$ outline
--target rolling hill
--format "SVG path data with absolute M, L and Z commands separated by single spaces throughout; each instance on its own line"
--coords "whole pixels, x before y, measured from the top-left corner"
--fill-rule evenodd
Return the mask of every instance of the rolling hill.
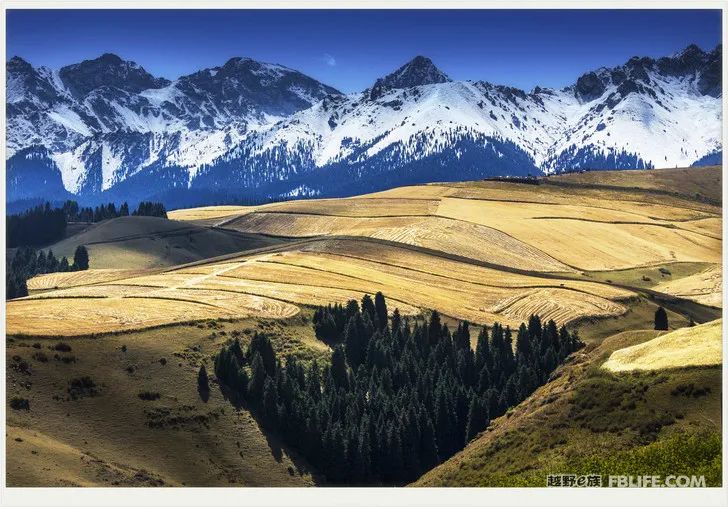
M 722 361 L 722 318 L 698 326 L 679 329 L 640 344 L 615 351 L 601 367 L 613 372 L 619 372 L 641 370 L 662 370 L 672 368 L 684 368 L 694 366 L 707 366 L 720 365 Z
M 80 232 L 48 247 L 58 257 L 65 256 L 72 260 L 76 246 L 85 245 L 90 253 L 90 267 L 96 269 L 142 269 L 166 267 L 225 254 L 277 244 L 279 241 L 274 238 L 217 229 L 190 223 L 153 217 L 135 216 L 127 216 L 104 221 L 93 225 Z
M 593 343 L 553 375 L 551 381 L 504 416 L 497 419 L 462 451 L 422 476 L 412 487 L 484 487 L 545 486 L 547 474 L 653 474 L 660 473 L 705 475 L 709 485 L 721 485 L 720 443 L 707 451 L 699 442 L 720 442 L 721 414 L 721 365 L 653 371 L 642 375 L 634 373 L 613 373 L 599 366 L 616 350 L 651 342 L 660 332 L 648 330 L 646 325 L 642 330 L 626 331 L 614 334 L 599 344 Z M 713 327 L 713 322 L 693 329 Z
M 28 400 L 30 409 L 8 410 L 8 483 L 15 485 L 314 485 L 324 481 L 304 460 L 265 429 L 245 405 L 235 405 L 215 383 L 207 401 L 196 392 L 196 376 L 201 365 L 212 371 L 213 356 L 233 337 L 247 344 L 256 330 L 268 334 L 279 357 L 292 355 L 304 362 L 328 362 L 331 348 L 313 335 L 312 307 L 383 291 L 391 308 L 414 321 L 436 309 L 453 328 L 464 319 L 476 327 L 500 322 L 515 327 L 535 313 L 576 330 L 587 345 L 563 364 L 543 387 L 500 418 L 459 453 L 424 475 L 415 485 L 542 485 L 546 471 L 580 467 L 597 452 L 631 452 L 649 445 L 669 445 L 685 431 L 715 432 L 720 426 L 720 368 L 713 366 L 639 374 L 613 373 L 600 367 L 614 351 L 653 340 L 653 315 L 659 304 L 666 308 L 673 337 L 683 333 L 691 318 L 702 324 L 721 316 L 722 209 L 715 189 L 721 178 L 720 167 L 572 174 L 531 180 L 479 181 L 409 186 L 351 198 L 298 200 L 255 206 L 193 208 L 169 212 L 170 220 L 131 216 L 97 223 L 51 246 L 56 255 L 70 255 L 80 243 L 89 247 L 92 270 L 43 275 L 29 281 L 30 296 L 7 302 L 8 399 Z M 36 465 L 50 469 L 46 476 L 35 474 Z M 720 327 L 713 322 L 692 330 Z

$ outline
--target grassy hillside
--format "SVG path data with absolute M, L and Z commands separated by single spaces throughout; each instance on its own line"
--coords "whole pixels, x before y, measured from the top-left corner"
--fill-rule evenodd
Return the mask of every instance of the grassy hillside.
M 311 306 L 346 301 L 382 291 L 390 307 L 411 318 L 437 310 L 452 330 L 464 319 L 473 323 L 472 342 L 480 326 L 499 322 L 516 327 L 533 313 L 575 329 L 588 345 L 553 374 L 551 381 L 491 425 L 460 453 L 423 476 L 415 485 L 544 485 L 548 471 L 641 469 L 668 454 L 684 457 L 689 466 L 716 478 L 713 443 L 720 429 L 720 367 L 708 367 L 614 373 L 600 367 L 616 351 L 652 340 L 655 309 L 666 307 L 671 331 L 720 318 L 722 299 L 722 212 L 717 194 L 720 170 L 703 169 L 588 173 L 550 177 L 537 185 L 497 180 L 405 187 L 353 198 L 293 201 L 248 207 L 210 207 L 170 212 L 170 220 L 145 217 L 125 217 L 94 224 L 52 246 L 55 256 L 70 256 L 80 243 L 89 248 L 92 270 L 42 275 L 29 281 L 30 296 L 6 303 L 8 399 L 19 398 L 8 412 L 8 482 L 12 485 L 311 485 L 321 482 L 315 471 L 263 430 L 245 407 L 235 408 L 214 383 L 209 400 L 200 398 L 195 380 L 201 363 L 211 371 L 211 358 L 233 335 L 246 342 L 255 328 L 267 331 L 281 357 L 290 352 L 305 360 L 328 357 L 330 349 L 312 335 Z M 705 453 L 690 456 L 693 435 L 707 435 Z
M 602 188 L 623 188 L 684 197 L 696 200 L 722 204 L 721 166 L 710 166 L 708 167 L 697 167 L 653 170 L 645 171 L 596 171 L 563 175 L 547 178 L 547 183 Z
M 722 318 L 701 325 L 679 329 L 645 342 L 614 351 L 603 367 L 608 370 L 614 372 L 622 372 L 640 370 L 662 370 L 672 368 L 681 368 L 695 366 L 709 366 L 720 365 L 722 361 Z
M 587 319 L 627 316 L 627 301 L 644 293 L 667 300 L 671 295 L 695 301 L 694 319 L 703 323 L 714 312 L 700 303 L 720 304 L 721 207 L 689 195 L 654 193 L 679 178 L 693 177 L 693 185 L 706 191 L 715 184 L 716 169 L 697 169 L 693 172 L 648 171 L 604 173 L 607 183 L 598 188 L 593 181 L 603 172 L 564 176 L 570 185 L 528 185 L 499 181 L 487 181 L 400 188 L 355 198 L 294 201 L 247 207 L 208 207 L 173 212 L 183 221 L 128 216 L 98 224 L 53 246 L 55 254 L 70 255 L 77 244 L 88 245 L 92 268 L 151 269 L 155 271 L 135 271 L 126 277 L 99 271 L 84 283 L 68 283 L 75 278 L 54 276 L 30 282 L 33 289 L 47 291 L 8 305 L 8 328 L 12 333 L 76 335 L 130 329 L 173 323 L 194 318 L 291 316 L 299 305 L 339 302 L 381 290 L 396 302 L 403 313 L 412 314 L 431 307 L 453 318 L 482 323 L 499 321 L 515 325 L 534 313 L 566 323 Z M 217 226 L 199 225 L 214 220 Z
M 460 453 L 421 477 L 413 486 L 545 486 L 547 474 L 582 473 L 591 466 L 593 472 L 608 474 L 625 473 L 630 474 L 657 473 L 673 458 L 676 452 L 686 454 L 691 451 L 684 442 L 696 434 L 700 440 L 720 438 L 721 418 L 721 367 L 677 369 L 662 371 L 615 374 L 600 367 L 614 350 L 649 340 L 659 333 L 645 330 L 620 332 L 597 345 L 593 343 L 557 372 L 552 381 L 506 415 L 492 422 L 490 427 Z M 708 472 L 712 485 L 720 485 L 720 453 L 708 452 L 702 455 L 693 446 L 692 459 L 671 470 L 672 474 Z
M 77 245 L 84 245 L 88 248 L 91 268 L 113 268 L 138 269 L 166 267 L 234 252 L 262 247 L 279 243 L 276 239 L 218 229 L 182 222 L 153 217 L 129 216 L 104 221 L 93 225 L 49 247 L 57 257 L 65 256 L 72 260 Z
M 195 326 L 176 326 L 106 337 L 102 340 L 78 338 L 61 342 L 53 339 L 9 339 L 7 345 L 8 399 L 21 398 L 29 400 L 29 411 L 8 409 L 6 442 L 8 450 L 7 477 L 9 486 L 42 485 L 51 486 L 143 486 L 148 485 L 227 486 L 306 486 L 316 482 L 305 462 L 289 452 L 274 438 L 263 434 L 248 411 L 235 409 L 213 382 L 209 400 L 202 399 L 197 389 L 197 372 L 202 363 L 212 372 L 212 356 L 233 334 L 246 342 L 254 329 L 266 329 L 280 353 L 291 353 L 308 361 L 327 349 L 313 338 L 308 318 L 298 317 L 282 322 L 257 321 L 209 322 Z M 93 388 L 73 389 L 70 382 L 88 375 L 94 384 Z

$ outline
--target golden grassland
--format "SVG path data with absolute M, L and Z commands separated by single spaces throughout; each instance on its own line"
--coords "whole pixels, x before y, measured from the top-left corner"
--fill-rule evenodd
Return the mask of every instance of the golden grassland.
M 720 365 L 722 361 L 722 318 L 717 320 L 696 326 L 679 329 L 657 337 L 649 341 L 614 351 L 602 367 L 613 372 L 619 372 L 639 370 L 658 370 L 696 366 L 705 366 Z
M 72 261 L 76 247 L 83 244 L 88 249 L 90 267 L 96 269 L 129 269 L 133 270 L 169 267 L 225 254 L 274 245 L 280 241 L 273 238 L 244 234 L 234 231 L 219 229 L 187 222 L 151 217 L 128 216 L 105 221 L 91 225 L 78 234 L 68 237 L 49 247 L 57 257 L 65 256 Z
M 551 181 L 582 186 L 592 185 L 598 188 L 613 187 L 628 189 L 641 189 L 649 191 L 657 191 L 692 198 L 706 199 L 711 201 L 720 203 L 722 199 L 722 182 L 719 166 L 698 169 L 703 172 L 698 180 L 693 168 L 661 169 L 646 171 L 634 171 L 625 176 L 622 171 L 602 171 L 570 174 L 559 176 Z
M 717 307 L 721 307 L 723 294 L 722 287 L 722 266 L 718 265 L 713 265 L 708 268 L 695 274 L 673 280 L 667 280 L 655 286 L 655 290 L 695 301 L 702 304 Z
M 226 226 L 243 232 L 293 237 L 336 236 L 357 236 L 380 239 L 455 254 L 477 260 L 525 270 L 559 272 L 570 272 L 572 268 L 555 259 L 537 248 L 495 229 L 475 224 L 438 217 L 407 216 L 364 218 L 276 212 L 272 213 L 255 213 L 243 216 L 230 222 Z
M 90 270 L 67 272 L 61 272 L 38 275 L 28 280 L 27 285 L 29 291 L 40 291 L 44 290 L 68 288 L 83 285 L 88 285 L 113 281 L 115 280 L 128 278 L 146 273 L 144 270 L 120 269 L 88 269 Z
M 720 178 L 720 168 L 694 168 L 689 172 L 668 170 L 633 172 L 626 174 L 608 172 L 609 185 L 594 185 L 602 173 L 548 178 L 543 185 L 529 185 L 487 181 L 399 188 L 356 198 L 297 201 L 251 207 L 226 221 L 225 227 L 247 232 L 294 237 L 349 235 L 372 237 L 440 250 L 506 266 L 538 271 L 592 271 L 625 269 L 662 263 L 683 262 L 721 263 L 721 206 L 690 197 L 692 192 L 662 194 L 669 185 L 657 185 L 661 177 L 673 182 L 692 178 L 686 188 L 700 188 L 707 194 L 713 192 L 714 181 Z M 510 255 L 501 255 L 493 245 L 498 245 Z M 556 184 L 563 180 L 568 186 Z
M 654 178 L 648 177 L 645 189 L 613 186 L 591 188 L 592 184 L 559 186 L 552 177 L 547 184 L 533 185 L 488 181 L 400 188 L 361 197 L 296 201 L 246 207 L 210 207 L 170 212 L 181 221 L 129 216 L 95 225 L 54 246 L 54 251 L 87 242 L 93 264 L 109 264 L 112 259 L 156 270 L 121 272 L 92 270 L 85 274 L 48 274 L 30 281 L 36 295 L 7 304 L 9 333 L 44 334 L 55 328 L 59 335 L 88 334 L 95 325 L 100 333 L 169 324 L 195 318 L 288 317 L 300 306 L 339 302 L 381 290 L 408 316 L 432 308 L 448 316 L 478 323 L 503 322 L 515 326 L 534 312 L 566 324 L 586 318 L 618 317 L 628 312 L 624 302 L 645 288 L 703 303 L 720 304 L 721 273 L 720 206 L 676 195 L 653 194 Z M 695 180 L 713 182 L 715 169 L 695 169 Z M 201 226 L 198 221 L 224 217 L 224 228 Z M 210 234 L 225 236 L 221 246 Z M 170 246 L 174 241 L 185 241 L 184 247 Z M 703 228 L 687 228 L 698 221 Z
M 720 429 L 720 368 L 708 366 L 616 374 L 600 367 L 616 350 L 648 342 L 660 334 L 651 330 L 656 306 L 666 306 L 671 330 L 687 327 L 689 315 L 701 322 L 718 318 L 722 285 L 720 179 L 720 168 L 596 173 L 548 178 L 539 185 L 486 181 L 404 187 L 353 198 L 294 201 L 255 206 L 206 207 L 169 212 L 170 220 L 130 216 L 95 224 L 51 246 L 55 254 L 71 256 L 77 245 L 88 245 L 91 271 L 42 275 L 29 281 L 31 296 L 6 303 L 8 396 L 29 399 L 31 410 L 7 410 L 8 485 L 70 485 L 307 486 L 319 482 L 304 461 L 263 431 L 246 407 L 235 408 L 214 383 L 210 399 L 204 402 L 196 391 L 196 375 L 201 363 L 212 371 L 212 357 L 233 335 L 246 342 L 255 328 L 269 334 L 278 353 L 325 360 L 331 350 L 313 336 L 310 306 L 339 302 L 383 291 L 391 308 L 409 316 L 436 309 L 451 326 L 464 319 L 477 324 L 505 323 L 515 327 L 534 313 L 577 329 L 587 345 L 527 400 L 496 421 L 460 453 L 423 476 L 415 485 L 460 486 L 543 485 L 548 471 L 562 472 L 572 459 L 633 449 L 683 431 Z M 70 400 L 67 390 L 69 380 L 89 374 L 99 388 L 96 395 Z M 700 397 L 671 394 L 688 383 L 697 387 Z M 146 390 L 160 397 L 146 402 L 137 395 Z M 54 347 L 62 339 L 73 351 L 57 352 Z
M 307 486 L 316 482 L 304 460 L 289 451 L 273 436 L 264 434 L 249 411 L 233 406 L 220 390 L 211 375 L 210 399 L 203 400 L 197 390 L 197 376 L 200 365 L 205 364 L 208 372 L 212 372 L 212 357 L 234 333 L 245 345 L 254 330 L 266 330 L 279 354 L 294 354 L 306 362 L 325 353 L 327 347 L 316 340 L 310 327 L 310 314 L 280 321 L 246 320 L 183 325 L 107 336 L 102 340 L 90 338 L 73 338 L 64 342 L 72 349 L 67 352 L 55 351 L 58 340 L 10 338 L 7 343 L 7 396 L 29 399 L 30 411 L 8 409 L 6 438 L 7 454 L 7 481 L 9 486 Z M 96 386 L 96 394 L 71 399 L 67 390 L 70 380 L 89 375 Z M 138 396 L 141 392 L 158 393 L 159 399 L 143 400 Z M 18 367 L 24 360 L 28 365 L 27 372 Z
M 382 290 L 403 315 L 415 315 L 423 309 L 434 308 L 449 316 L 476 322 L 501 322 L 516 326 L 534 312 L 565 324 L 579 318 L 619 316 L 628 310 L 621 302 L 635 296 L 630 291 L 604 284 L 574 280 L 542 278 L 515 273 L 504 273 L 492 268 L 474 265 L 395 245 L 351 239 L 314 241 L 300 248 L 271 253 L 258 253 L 192 267 L 105 281 L 45 292 L 9 302 L 7 306 L 7 329 L 10 334 L 37 335 L 81 335 L 133 329 L 174 323 L 191 319 L 246 317 L 290 317 L 298 311 L 298 306 L 334 302 L 343 303 Z
M 218 206 L 208 206 L 175 210 L 167 213 L 169 219 L 181 221 L 192 221 L 224 219 L 224 218 L 237 215 L 248 211 L 255 207 L 223 205 Z

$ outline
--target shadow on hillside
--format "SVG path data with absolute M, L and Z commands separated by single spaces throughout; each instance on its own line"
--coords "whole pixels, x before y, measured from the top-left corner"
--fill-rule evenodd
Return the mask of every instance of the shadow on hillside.
M 289 459 L 293 462 L 296 471 L 299 475 L 310 474 L 315 484 L 319 485 L 324 481 L 317 471 L 294 449 L 284 444 L 275 432 L 264 424 L 262 416 L 259 412 L 235 392 L 220 384 L 215 379 L 213 381 L 226 401 L 230 402 L 233 407 L 238 411 L 244 410 L 250 413 L 264 437 L 273 457 L 278 463 L 282 463 L 284 450 Z

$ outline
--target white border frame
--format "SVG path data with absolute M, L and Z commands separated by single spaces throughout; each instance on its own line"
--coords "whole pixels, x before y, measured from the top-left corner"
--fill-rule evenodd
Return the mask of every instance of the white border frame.
M 643 489 L 479 488 L 167 488 L 160 489 L 130 488 L 10 488 L 6 487 L 5 438 L 0 442 L 0 484 L 2 488 L 0 505 L 9 506 L 67 505 L 97 507 L 101 505 L 120 507 L 148 505 L 181 507 L 205 505 L 226 506 L 275 506 L 320 507 L 345 505 L 371 507 L 416 505 L 420 507 L 451 505 L 513 505 L 613 507 L 617 505 L 702 506 L 728 506 L 727 420 L 728 390 L 726 386 L 728 366 L 723 361 L 723 487 L 699 489 Z M 6 28 L 6 9 L 413 9 L 685 9 L 716 9 L 722 11 L 722 41 L 725 46 L 728 17 L 728 1 L 682 0 L 519 0 L 286 0 L 116 0 L 105 2 L 101 0 L 5 0 L 0 11 L 0 23 Z M 3 132 L 0 159 L 3 177 L 0 181 L 0 199 L 5 212 L 6 104 L 3 99 L 0 103 L 0 126 Z M 6 343 L 3 338 L 2 347 L 0 388 L 5 396 L 6 369 L 5 350 Z M 728 81 L 727 56 L 723 51 L 722 79 L 724 90 Z M 0 90 L 5 98 L 6 77 L 4 64 L 0 72 Z M 723 147 L 728 144 L 728 127 L 723 109 Z M 723 203 L 728 195 L 724 158 L 723 167 Z M 5 304 L 1 309 L 0 333 L 5 336 Z M 6 424 L 6 402 L 0 408 L 1 425 L 4 431 Z M 728 299 L 724 288 L 723 318 L 728 317 Z M 5 35 L 0 39 L 0 47 L 5 61 Z M 5 222 L 3 218 L 0 227 L 2 242 L 5 237 Z M 4 247 L 0 275 L 5 278 Z M 723 239 L 728 230 L 724 210 Z M 726 351 L 726 329 L 724 325 L 723 358 Z M 728 255 L 723 249 L 724 273 Z

